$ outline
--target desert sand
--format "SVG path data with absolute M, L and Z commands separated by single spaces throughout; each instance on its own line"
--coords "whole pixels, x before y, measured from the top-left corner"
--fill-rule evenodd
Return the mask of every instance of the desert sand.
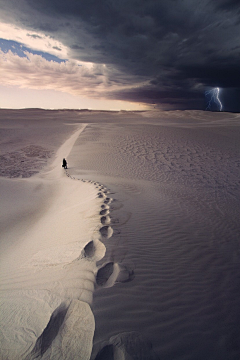
M 240 354 L 240 340 L 238 328 L 240 314 L 238 305 L 240 272 L 239 268 L 240 248 L 239 200 L 240 170 L 240 114 L 193 111 L 103 112 L 79 111 L 48 111 L 36 110 L 0 110 L 1 128 L 1 216 L 0 265 L 1 326 L 0 335 L 2 359 L 81 359 L 85 360 L 156 359 L 238 359 Z M 68 170 L 61 168 L 62 157 L 68 158 Z

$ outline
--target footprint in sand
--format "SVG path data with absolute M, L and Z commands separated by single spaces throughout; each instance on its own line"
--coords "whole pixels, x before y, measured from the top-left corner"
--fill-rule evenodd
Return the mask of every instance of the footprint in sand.
M 128 267 L 121 264 L 120 264 L 112 262 L 108 262 L 99 269 L 97 273 L 96 280 L 97 285 L 103 287 L 112 287 L 115 283 L 120 282 L 122 283 L 132 281 L 134 278 L 134 270 L 132 269 L 126 268 Z
M 82 251 L 82 257 L 88 258 L 92 258 L 94 256 L 96 248 L 95 250 L 95 247 L 93 239 L 92 241 L 91 241 L 86 245 Z
M 106 204 L 102 204 L 101 207 L 101 209 L 109 209 L 109 206 Z
M 97 285 L 102 286 L 104 286 L 106 284 L 113 272 L 113 268 L 114 264 L 113 262 L 110 262 L 106 264 L 101 268 L 99 269 L 97 273 L 96 280 Z
M 108 196 L 104 201 L 104 204 L 108 204 L 111 200 Z
M 103 239 L 108 239 L 112 236 L 113 232 L 113 230 L 111 226 L 106 225 L 102 227 L 99 230 L 100 234 Z
M 134 278 L 135 277 L 134 270 L 127 267 L 127 266 L 120 264 L 119 265 L 119 271 L 118 275 L 116 279 L 116 283 L 118 282 L 123 283 L 132 281 Z
M 106 216 L 102 216 L 100 220 L 102 224 L 106 224 L 107 218 Z
M 100 220 L 103 225 L 107 225 L 110 224 L 111 220 L 109 216 L 102 216 Z

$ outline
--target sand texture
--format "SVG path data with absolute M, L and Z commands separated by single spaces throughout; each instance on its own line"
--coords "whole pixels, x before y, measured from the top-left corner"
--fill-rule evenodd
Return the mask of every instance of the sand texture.
M 10 359 L 173 360 L 238 360 L 240 356 L 239 309 L 240 215 L 240 114 L 186 111 L 118 113 L 63 111 L 56 112 L 36 110 L 14 111 L 0 110 L 2 138 L 0 148 L 7 165 L 1 171 L 1 266 L 0 286 L 1 306 L 1 359 Z M 67 157 L 69 168 L 65 171 L 61 166 L 62 157 Z

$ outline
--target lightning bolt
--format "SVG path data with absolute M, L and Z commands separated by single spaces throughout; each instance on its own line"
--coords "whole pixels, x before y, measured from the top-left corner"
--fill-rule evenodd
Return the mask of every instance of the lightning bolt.
M 217 104 L 219 107 L 219 111 L 222 111 L 223 106 L 222 105 L 221 100 L 220 102 L 219 95 L 220 89 L 217 87 L 205 92 L 205 97 L 209 99 L 208 102 L 208 104 L 206 110 L 211 110 L 211 107 L 213 102 Z

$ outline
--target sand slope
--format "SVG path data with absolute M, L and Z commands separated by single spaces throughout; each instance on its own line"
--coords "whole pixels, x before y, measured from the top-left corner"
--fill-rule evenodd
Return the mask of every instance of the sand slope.
M 6 160 L 14 152 L 14 159 L 27 159 L 26 146 L 39 146 L 56 155 L 56 150 L 69 135 L 69 140 L 59 151 L 55 162 L 41 159 L 48 166 L 38 174 L 26 179 L 17 178 L 13 179 L 0 178 L 2 195 L 0 258 L 1 270 L 1 319 L 1 355 L 3 359 L 36 358 L 50 359 L 133 360 L 194 360 L 198 359 L 225 360 L 236 360 L 240 358 L 239 320 L 240 238 L 239 216 L 240 210 L 240 162 L 239 151 L 240 129 L 239 114 L 215 113 L 197 111 L 149 112 L 136 113 L 72 112 L 44 112 L 36 111 L 15 113 L 14 134 L 7 120 L 9 113 L 4 112 L 3 131 L 6 136 L 0 148 L 7 150 Z M 25 177 L 36 170 L 34 162 L 27 161 L 25 171 L 16 162 L 13 172 Z M 65 173 L 61 167 L 62 157 L 67 157 L 71 168 Z M 8 176 L 13 171 L 9 161 Z
M 96 262 L 105 254 L 105 247 L 98 239 L 98 230 L 101 226 L 99 215 L 101 199 L 97 198 L 97 189 L 93 184 L 81 182 L 70 178 L 61 167 L 62 158 L 67 156 L 80 133 L 86 126 L 80 125 L 79 129 L 61 146 L 57 153 L 56 159 L 48 169 L 32 179 L 22 180 L 11 180 L 1 179 L 4 187 L 4 197 L 7 207 L 4 212 L 4 232 L 2 241 L 1 266 L 1 359 L 33 358 L 54 359 L 86 359 L 90 358 L 94 329 L 94 320 L 90 307 L 95 280 Z M 84 252 L 84 247 L 95 238 L 94 252 L 88 257 Z M 38 187 L 40 195 L 31 196 Z M 20 205 L 24 202 L 24 210 L 22 215 Z M 5 239 L 9 244 L 4 246 Z M 30 203 L 36 200 L 36 204 Z M 34 216 L 30 215 L 33 210 Z

